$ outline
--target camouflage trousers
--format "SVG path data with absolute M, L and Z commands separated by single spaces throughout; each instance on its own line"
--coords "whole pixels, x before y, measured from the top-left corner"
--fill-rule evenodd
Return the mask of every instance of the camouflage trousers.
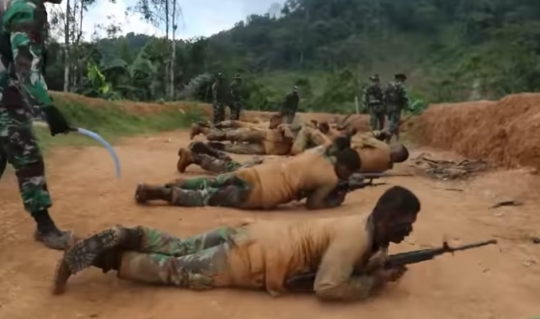
M 290 113 L 286 112 L 288 113 L 283 113 L 283 123 L 286 124 L 292 124 L 294 121 L 295 117 L 295 113 Z
M 220 102 L 214 101 L 213 104 L 213 123 L 216 124 L 220 122 L 225 120 L 225 111 L 224 104 Z
M 198 177 L 182 180 L 178 180 L 176 184 L 171 187 L 171 195 L 170 204 L 174 206 L 194 207 L 211 206 L 233 207 L 237 208 L 241 206 L 248 198 L 252 189 L 252 185 L 235 175 L 235 173 L 225 173 L 212 177 Z
M 382 130 L 384 129 L 385 121 L 385 112 L 383 111 L 379 111 L 371 110 L 370 113 L 370 122 L 371 130 L 373 131 L 378 130 Z
M 242 102 L 240 101 L 233 101 L 231 105 L 230 106 L 230 120 L 234 121 L 239 120 L 241 111 L 242 109 Z
M 0 142 L 3 146 L 7 155 L 8 162 L 14 167 L 18 182 L 20 192 L 25 210 L 29 212 L 38 212 L 48 208 L 52 205 L 52 201 L 47 186 L 45 175 L 45 167 L 42 155 L 32 128 L 32 123 L 33 115 L 30 107 L 28 107 L 19 90 L 13 85 L 8 85 L 9 79 L 4 68 L 0 73 L 0 123 Z
M 254 158 L 243 163 L 240 163 L 230 158 L 220 158 L 212 156 L 207 154 L 201 153 L 192 152 L 193 163 L 199 165 L 203 169 L 207 171 L 219 174 L 224 173 L 232 172 L 242 168 L 246 168 L 254 166 L 259 164 L 263 162 L 263 158 Z
M 154 229 L 143 227 L 138 227 L 142 235 L 141 248 L 137 251 L 123 252 L 118 277 L 147 283 L 169 285 L 197 290 L 201 290 L 229 286 L 231 280 L 227 280 L 229 272 L 228 257 L 235 240 L 244 236 L 243 228 L 222 227 L 187 239 L 182 239 Z
M 401 109 L 390 109 L 388 112 L 389 132 L 392 134 L 398 134 L 400 121 L 401 119 Z

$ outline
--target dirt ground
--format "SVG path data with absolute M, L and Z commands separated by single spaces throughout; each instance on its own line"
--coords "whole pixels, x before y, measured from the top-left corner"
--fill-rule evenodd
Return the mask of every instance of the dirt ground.
M 539 231 L 538 179 L 523 170 L 486 173 L 467 182 L 443 182 L 420 177 L 388 177 L 385 182 L 407 186 L 421 198 L 422 209 L 412 235 L 404 244 L 390 247 L 394 251 L 405 251 L 439 245 L 445 236 L 453 243 L 465 243 L 497 238 L 500 245 L 443 256 L 429 262 L 414 265 L 399 284 L 386 290 L 383 294 L 363 303 L 333 305 L 320 303 L 310 295 L 273 298 L 263 292 L 228 290 L 197 292 L 161 287 L 151 287 L 119 280 L 111 273 L 104 275 L 98 270 L 85 271 L 71 279 L 65 295 L 53 297 L 49 293 L 53 270 L 61 252 L 48 250 L 32 240 L 33 223 L 30 217 L 23 211 L 12 171 L 7 172 L 0 184 L 0 318 L 20 319 L 37 318 L 128 318 L 133 319 L 202 318 L 271 319 L 306 318 L 413 318 L 528 319 L 540 315 L 540 245 L 534 245 L 528 237 Z M 47 159 L 48 177 L 55 204 L 52 213 L 60 226 L 85 234 L 116 224 L 152 226 L 182 236 L 189 236 L 223 224 L 249 218 L 274 219 L 345 215 L 368 211 L 388 186 L 359 190 L 349 195 L 344 205 L 335 209 L 318 212 L 308 212 L 300 207 L 271 212 L 255 212 L 216 208 L 178 208 L 162 206 L 140 207 L 133 203 L 136 182 L 165 182 L 178 176 L 175 170 L 177 148 L 187 144 L 187 132 L 172 132 L 150 137 L 138 137 L 125 140 L 116 147 L 123 165 L 123 177 L 115 181 L 113 163 L 104 149 L 97 147 L 56 149 Z M 496 202 L 507 198 L 522 200 L 525 206 L 488 209 Z M 197 168 L 189 167 L 188 174 L 202 173 Z M 403 163 L 396 170 L 409 170 L 408 163 Z M 426 149 L 415 149 L 416 154 Z

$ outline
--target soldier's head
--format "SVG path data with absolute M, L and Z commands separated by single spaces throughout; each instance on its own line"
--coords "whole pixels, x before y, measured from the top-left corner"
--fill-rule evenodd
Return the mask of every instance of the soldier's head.
M 354 150 L 348 147 L 335 152 L 336 162 L 334 166 L 335 172 L 339 179 L 345 180 L 349 178 L 354 172 L 359 170 L 361 166 L 361 160 L 359 154 Z M 337 141 L 340 138 L 336 138 Z
M 219 71 L 216 75 L 216 79 L 220 80 L 224 78 L 223 74 L 220 72 Z
M 282 125 L 283 117 L 280 113 L 272 115 L 270 119 L 269 120 L 269 127 L 270 129 L 274 129 L 278 127 L 281 123 Z
M 402 73 L 397 73 L 399 74 L 395 74 L 395 81 L 400 82 L 401 82 L 401 83 L 406 81 L 407 77 L 406 75 Z
M 297 95 L 298 93 L 298 86 L 294 86 L 293 89 L 293 94 Z
M 421 208 L 420 200 L 409 190 L 400 186 L 393 186 L 384 192 L 377 202 L 372 212 L 372 217 L 375 228 L 375 236 L 376 240 L 379 244 L 384 246 L 391 242 L 396 243 L 400 243 L 412 232 L 414 223 Z
M 329 122 L 323 121 L 325 122 L 319 122 L 317 126 L 319 131 L 324 134 L 326 134 L 330 131 L 330 127 L 328 123 Z
M 234 77 L 234 80 L 240 82 L 242 81 L 242 79 L 240 75 L 241 74 L 236 73 Z
M 391 146 L 391 159 L 393 163 L 400 163 L 405 161 L 409 158 L 409 154 L 408 150 L 403 144 L 399 143 L 396 144 L 392 145 Z
M 369 81 L 372 81 L 374 83 L 379 83 L 380 81 L 380 76 L 377 74 L 372 75 L 369 79 L 371 80 Z

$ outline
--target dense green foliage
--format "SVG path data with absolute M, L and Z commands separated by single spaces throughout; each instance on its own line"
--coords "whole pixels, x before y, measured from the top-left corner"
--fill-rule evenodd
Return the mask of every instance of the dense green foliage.
M 354 111 L 354 96 L 359 96 L 368 76 L 373 73 L 381 74 L 385 82 L 390 80 L 395 72 L 405 72 L 409 77 L 408 86 L 413 97 L 432 102 L 498 97 L 519 91 L 536 91 L 540 86 L 540 1 L 532 0 L 287 0 L 279 17 L 251 15 L 231 29 L 205 39 L 178 42 L 175 73 L 176 87 L 175 98 L 189 98 L 209 102 L 210 96 L 208 88 L 213 72 L 224 72 L 230 81 L 235 72 L 242 73 L 246 88 L 247 107 L 256 109 L 275 109 L 294 84 L 300 86 L 301 108 L 305 110 Z M 86 79 L 77 90 L 87 95 L 142 100 L 164 100 L 164 61 L 169 51 L 163 40 L 129 33 L 126 37 L 100 40 L 96 43 L 87 44 L 91 63 L 79 72 L 87 72 Z M 57 90 L 62 88 L 62 62 L 58 59 L 52 62 L 48 77 L 50 87 Z M 95 69 L 102 73 L 103 77 L 96 76 Z

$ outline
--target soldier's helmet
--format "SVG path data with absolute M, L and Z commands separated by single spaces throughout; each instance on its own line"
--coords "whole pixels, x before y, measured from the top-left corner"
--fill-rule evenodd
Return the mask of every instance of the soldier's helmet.
M 298 86 L 294 86 L 293 88 L 293 92 L 298 92 Z
M 378 82 L 380 81 L 380 77 L 379 74 L 375 74 L 371 76 L 370 77 L 369 79 L 374 82 Z
M 402 73 L 397 73 L 399 74 L 395 74 L 395 79 L 398 80 L 404 81 L 408 78 L 407 77 L 406 75 Z
M 223 74 L 220 72 L 218 72 L 216 76 L 216 78 L 221 79 L 223 78 Z

